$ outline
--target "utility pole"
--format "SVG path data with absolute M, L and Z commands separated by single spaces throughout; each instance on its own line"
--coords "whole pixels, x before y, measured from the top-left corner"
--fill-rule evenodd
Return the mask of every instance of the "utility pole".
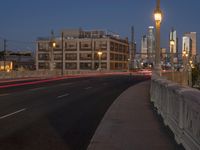
M 6 49 L 7 44 L 7 40 L 5 38 L 3 41 L 4 45 L 3 43 L 4 47 L 4 53 L 3 57 L 4 61 L 4 71 L 6 71 L 6 51 L 7 47 Z
M 128 64 L 130 69 L 132 69 L 132 64 L 135 58 L 136 51 L 135 50 L 135 44 L 134 31 L 134 26 L 132 26 L 131 29 L 131 38 L 130 49 L 130 53 L 129 58 L 130 56 L 129 60 L 129 64 Z
M 131 42 L 132 46 L 132 58 L 134 58 L 136 53 L 135 50 L 135 40 L 134 36 L 135 32 L 134 30 L 134 26 L 132 26 L 131 29 L 131 40 L 132 44 Z
M 62 70 L 61 73 L 63 77 L 65 73 L 64 69 L 65 71 L 65 61 L 64 48 L 64 32 L 61 33 L 62 41 Z

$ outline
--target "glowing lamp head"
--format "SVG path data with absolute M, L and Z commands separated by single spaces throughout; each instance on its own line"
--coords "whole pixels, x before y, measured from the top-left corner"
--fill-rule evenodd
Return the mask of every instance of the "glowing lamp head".
M 51 41 L 50 40 L 49 45 L 51 48 L 55 48 L 56 46 L 56 42 L 55 41 Z
M 162 20 L 162 15 L 161 11 L 155 11 L 154 14 L 154 18 L 156 22 L 161 22 Z
M 56 42 L 53 42 L 52 45 L 54 49 L 56 46 Z
M 101 50 L 100 52 L 99 50 L 98 55 L 101 56 L 102 54 Z

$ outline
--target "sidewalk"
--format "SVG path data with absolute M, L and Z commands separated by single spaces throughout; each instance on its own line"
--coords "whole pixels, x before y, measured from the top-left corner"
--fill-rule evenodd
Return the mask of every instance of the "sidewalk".
M 150 80 L 145 82 L 141 83 L 131 87 L 120 95 L 112 105 L 107 112 L 104 117 L 94 135 L 87 150 L 184 150 L 176 144 L 172 136 L 170 136 L 168 132 L 153 110 L 153 108 L 150 102 L 149 89 L 150 91 Z

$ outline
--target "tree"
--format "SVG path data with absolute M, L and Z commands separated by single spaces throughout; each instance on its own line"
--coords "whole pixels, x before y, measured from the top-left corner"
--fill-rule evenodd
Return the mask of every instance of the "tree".
M 193 67 L 192 70 L 192 86 L 194 86 L 198 80 L 199 78 L 200 80 L 200 69 L 199 65 L 195 65 L 194 69 Z

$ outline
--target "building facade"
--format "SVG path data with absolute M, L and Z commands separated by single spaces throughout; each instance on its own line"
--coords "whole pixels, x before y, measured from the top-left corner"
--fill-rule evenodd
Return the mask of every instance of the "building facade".
M 142 52 L 141 57 L 144 61 L 145 60 L 146 63 L 150 64 L 154 64 L 155 58 L 155 37 L 154 28 L 153 26 L 149 26 L 148 29 L 148 30 L 147 34 L 142 37 L 141 46 L 141 54 Z
M 147 60 L 148 56 L 147 49 L 148 48 L 147 45 L 147 37 L 145 34 L 142 38 L 141 43 L 141 59 L 143 60 Z
M 148 58 L 150 62 L 153 62 L 155 57 L 155 38 L 154 27 L 153 26 L 149 26 L 148 30 L 147 39 L 148 37 L 147 46 Z
M 187 36 L 183 36 L 182 39 L 182 54 L 184 50 L 185 51 L 186 51 L 187 54 L 190 55 L 192 54 L 192 42 L 191 38 Z
M 5 57 L 0 58 L 0 61 L 6 61 L 8 65 L 4 68 L 9 68 L 6 70 L 35 70 L 35 65 L 34 56 L 32 51 L 13 51 L 7 50 L 4 56 Z M 10 65 L 11 64 L 13 65 Z
M 170 53 L 177 54 L 178 52 L 178 39 L 176 30 L 175 30 L 172 28 L 170 32 L 170 34 L 169 41 L 173 41 L 173 45 L 170 44 Z
M 101 65 L 101 69 L 106 70 L 128 70 L 128 61 L 129 53 L 128 51 L 129 47 L 128 40 L 122 39 L 118 37 L 120 36 L 108 34 L 104 31 L 96 31 L 98 30 L 90 31 L 84 31 L 79 29 L 77 30 L 66 30 L 62 32 L 63 36 L 58 38 L 38 39 L 37 43 L 36 58 L 36 70 L 59 70 L 63 68 L 65 70 L 97 70 Z M 56 46 L 54 47 L 51 45 L 52 41 L 56 43 Z M 103 53 L 100 55 L 97 53 L 99 52 Z

